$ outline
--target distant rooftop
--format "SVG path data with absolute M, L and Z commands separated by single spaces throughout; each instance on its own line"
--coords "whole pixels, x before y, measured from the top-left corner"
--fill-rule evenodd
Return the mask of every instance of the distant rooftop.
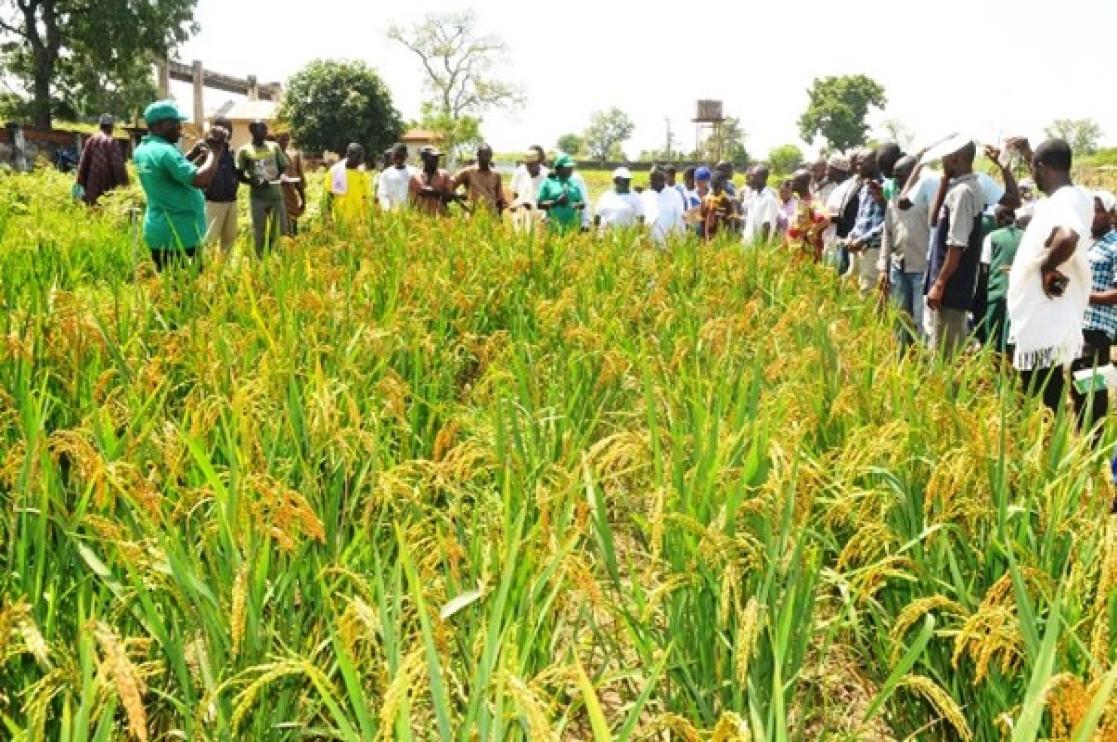
M 440 134 L 428 130 L 416 129 L 410 129 L 403 134 L 401 138 L 401 142 L 423 142 L 440 141 L 442 138 Z
M 266 121 L 275 119 L 278 112 L 279 104 L 273 101 L 259 100 L 253 101 L 246 100 L 242 101 L 229 101 L 224 104 L 213 113 L 212 117 L 224 117 L 234 121 L 253 120 L 261 119 Z

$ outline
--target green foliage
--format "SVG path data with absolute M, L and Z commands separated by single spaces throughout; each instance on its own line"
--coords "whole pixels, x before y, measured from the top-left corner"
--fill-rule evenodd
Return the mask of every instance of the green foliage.
M 1045 133 L 1048 138 L 1057 138 L 1067 141 L 1076 157 L 1084 157 L 1096 153 L 1102 134 L 1102 130 L 1099 124 L 1091 119 L 1058 119 L 1045 129 Z
M 613 158 L 623 157 L 623 143 L 631 137 L 635 129 L 635 124 L 626 113 L 614 107 L 607 110 L 594 112 L 589 125 L 582 135 L 585 150 L 589 157 L 602 161 Z
M 362 61 L 315 60 L 288 80 L 279 116 L 290 128 L 293 137 L 305 151 L 320 153 L 327 150 L 337 153 L 343 153 L 350 142 L 357 142 L 364 146 L 370 162 L 377 159 L 380 152 L 398 140 L 403 128 L 401 117 L 393 104 L 390 91 L 375 71 Z
M 4 71 L 18 81 L 27 104 L 15 110 L 30 115 L 37 126 L 48 127 L 55 112 L 70 118 L 91 117 L 107 111 L 128 118 L 155 96 L 150 65 L 157 56 L 165 56 L 198 29 L 193 19 L 197 0 L 99 0 L 94 7 L 77 0 L 25 0 L 0 11 L 0 37 L 4 41 L 2 61 Z
M 742 128 L 739 117 L 726 117 L 718 132 L 711 132 L 702 142 L 694 154 L 694 159 L 714 163 L 719 160 L 728 160 L 738 165 L 744 165 L 748 163 L 749 157 L 745 144 L 747 134 Z
M 801 137 L 809 145 L 816 136 L 821 136 L 832 150 L 844 151 L 866 143 L 868 131 L 866 120 L 870 107 L 883 108 L 887 102 L 884 89 L 879 83 L 864 75 L 815 77 L 808 92 L 810 100 L 807 110 L 801 115 L 798 124 Z
M 768 154 L 767 161 L 774 173 L 785 174 L 790 174 L 799 168 L 805 159 L 802 150 L 797 146 L 793 144 L 786 144 L 772 149 Z
M 475 149 L 483 140 L 481 129 L 481 118 L 469 115 L 463 115 L 455 119 L 442 112 L 433 104 L 428 102 L 422 105 L 422 115 L 417 127 L 437 133 L 451 160 L 455 161 L 472 156 Z
M 556 144 L 558 151 L 576 156 L 582 153 L 584 148 L 584 141 L 582 137 L 574 133 L 568 133 L 559 137 Z

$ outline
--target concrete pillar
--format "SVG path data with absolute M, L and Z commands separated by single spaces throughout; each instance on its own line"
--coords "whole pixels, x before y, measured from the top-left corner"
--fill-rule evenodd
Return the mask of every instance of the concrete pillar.
M 160 59 L 156 61 L 156 83 L 158 98 L 161 100 L 169 98 L 170 94 L 170 73 L 168 59 Z
M 7 125 L 12 151 L 12 165 L 15 170 L 19 172 L 30 172 L 29 159 L 27 155 L 27 144 L 22 127 L 18 124 L 10 121 Z
M 194 60 L 192 65 L 193 91 L 193 120 L 199 131 L 203 130 L 205 122 L 204 99 L 204 70 L 203 63 L 198 60 Z
M 251 101 L 255 101 L 259 99 L 259 87 L 257 77 L 254 75 L 248 75 L 247 80 L 247 99 Z

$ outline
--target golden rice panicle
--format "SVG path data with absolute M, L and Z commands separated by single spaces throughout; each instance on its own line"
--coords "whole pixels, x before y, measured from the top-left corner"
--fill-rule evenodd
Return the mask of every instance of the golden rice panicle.
M 966 742 L 973 739 L 973 734 L 963 714 L 961 709 L 950 695 L 932 679 L 921 675 L 909 674 L 900 681 L 899 685 L 921 696 L 931 704 L 944 720 L 948 721 L 955 730 L 960 738 Z
M 377 735 L 378 740 L 394 740 L 393 728 L 403 700 L 413 693 L 419 679 L 425 673 L 424 648 L 420 644 L 405 658 L 396 674 L 392 679 L 383 697 L 379 714 L 380 723 Z
M 247 596 L 248 562 L 244 560 L 237 572 L 232 589 L 230 625 L 231 623 L 232 658 L 234 659 L 238 656 L 240 647 L 245 633 L 247 610 Z
M 504 681 L 519 711 L 527 722 L 528 727 L 529 739 L 549 742 L 559 740 L 554 732 L 548 715 L 546 702 L 539 698 L 531 688 L 520 677 L 506 671 L 502 673 Z
M 30 607 L 25 601 L 19 600 L 0 610 L 0 663 L 7 657 L 7 648 L 10 638 L 19 624 L 30 612 Z
M 738 627 L 735 639 L 735 659 L 734 668 L 736 681 L 742 687 L 747 687 L 750 661 L 762 628 L 762 613 L 761 606 L 755 597 L 751 597 L 738 618 Z
M 1052 721 L 1052 732 L 1055 739 L 1068 738 L 1087 712 L 1092 696 L 1079 677 L 1069 672 L 1058 674 L 1050 678 L 1043 693 Z
M 102 622 L 97 622 L 93 628 L 95 636 L 102 650 L 102 669 L 108 677 L 112 679 L 115 689 L 126 712 L 129 724 L 129 730 L 134 738 L 143 742 L 148 741 L 147 714 L 141 698 L 146 691 L 141 677 L 129 659 L 124 646 L 110 626 Z
M 1102 548 L 1100 576 L 1094 600 L 1095 620 L 1091 635 L 1091 654 L 1097 666 L 1097 672 L 1102 674 L 1110 665 L 1109 651 L 1111 642 L 1111 629 L 1109 619 L 1109 599 L 1117 579 L 1117 515 L 1109 515 L 1106 520 L 1105 531 Z
M 665 732 L 670 732 L 684 742 L 701 742 L 702 737 L 697 728 L 684 717 L 671 713 L 664 713 L 657 717 L 646 730 L 641 731 L 636 738 L 645 739 L 653 739 Z
M 891 661 L 895 664 L 904 648 L 903 639 L 909 629 L 925 615 L 934 611 L 951 614 L 955 616 L 964 617 L 968 614 L 966 609 L 958 603 L 942 595 L 934 595 L 914 600 L 908 604 L 897 617 L 890 632 L 890 638 L 894 644 Z
M 737 714 L 733 712 L 725 712 L 719 719 L 710 737 L 710 742 L 751 742 L 752 737 L 747 723 Z
M 236 703 L 231 721 L 231 727 L 235 733 L 254 706 L 258 696 L 263 689 L 273 682 L 284 677 L 301 674 L 307 672 L 307 666 L 302 662 L 295 660 L 285 660 L 256 667 L 246 671 L 258 673 L 256 678 L 237 696 Z

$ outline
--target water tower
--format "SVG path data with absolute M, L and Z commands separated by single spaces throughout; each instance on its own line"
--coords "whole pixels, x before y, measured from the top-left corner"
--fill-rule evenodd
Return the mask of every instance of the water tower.
M 696 152 L 700 149 L 705 136 L 712 137 L 714 144 L 714 162 L 722 159 L 723 143 L 721 133 L 721 129 L 725 119 L 723 113 L 723 102 L 719 100 L 697 100 L 696 115 L 693 121 L 696 125 Z

